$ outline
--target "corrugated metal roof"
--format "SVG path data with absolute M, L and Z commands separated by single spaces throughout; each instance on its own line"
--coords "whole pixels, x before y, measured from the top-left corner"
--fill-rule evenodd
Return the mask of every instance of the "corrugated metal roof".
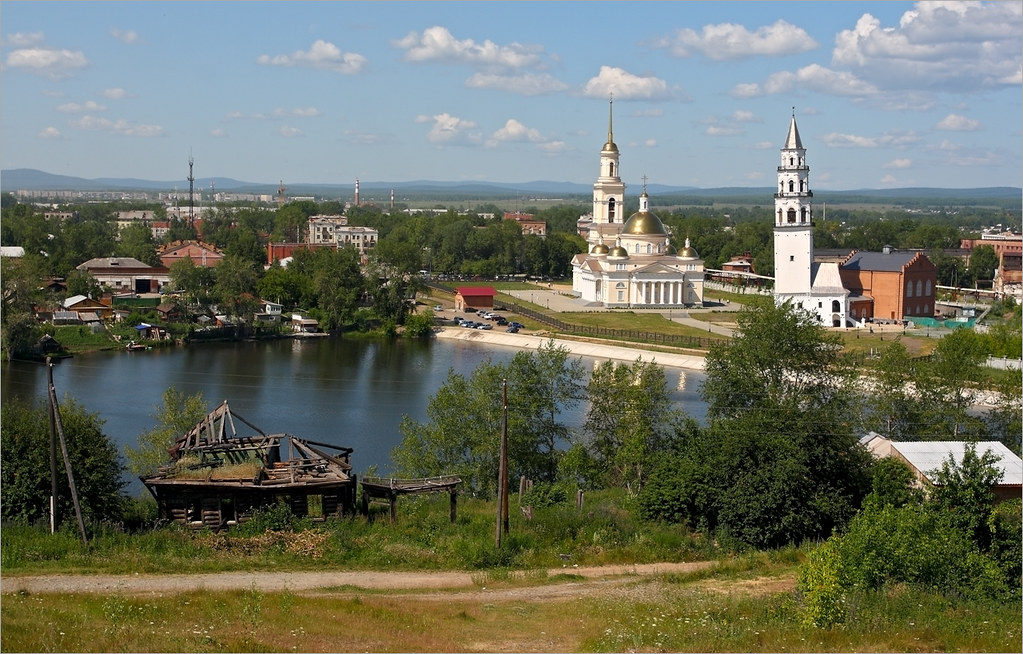
M 917 252 L 907 252 L 893 251 L 888 254 L 881 252 L 856 252 L 841 266 L 846 269 L 898 272 L 916 256 Z
M 943 464 L 951 454 L 957 463 L 962 463 L 967 443 L 962 441 L 925 441 L 923 442 L 892 442 L 892 448 L 898 452 L 911 464 L 932 482 L 936 479 L 936 472 L 941 470 Z M 975 443 L 977 456 L 982 456 L 989 450 L 1001 459 L 994 466 L 1004 472 L 1000 485 L 1021 485 L 1023 481 L 1023 461 L 1002 443 L 995 441 L 985 441 Z

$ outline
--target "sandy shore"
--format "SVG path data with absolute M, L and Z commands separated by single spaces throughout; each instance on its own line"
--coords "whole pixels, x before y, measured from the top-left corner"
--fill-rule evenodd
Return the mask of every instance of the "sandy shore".
M 644 361 L 653 361 L 666 368 L 678 368 L 701 371 L 705 369 L 705 360 L 701 356 L 671 353 L 657 352 L 636 348 L 564 339 L 553 339 L 556 343 L 568 349 L 572 354 L 600 359 L 633 362 L 641 357 Z M 526 349 L 535 349 L 552 338 L 546 336 L 490 330 L 465 329 L 458 327 L 444 327 L 434 330 L 437 338 L 466 341 Z

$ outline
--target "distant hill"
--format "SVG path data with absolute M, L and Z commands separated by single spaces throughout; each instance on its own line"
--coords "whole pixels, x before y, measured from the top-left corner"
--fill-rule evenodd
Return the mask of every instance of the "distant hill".
M 530 198 L 552 198 L 591 195 L 593 185 L 568 182 L 535 181 L 518 183 L 415 180 L 402 182 L 360 181 L 360 191 L 368 195 L 394 190 L 396 194 L 471 196 L 480 199 L 503 197 L 526 196 Z M 886 189 L 863 189 L 844 191 L 815 190 L 815 198 L 825 201 L 852 203 L 878 201 L 896 202 L 966 204 L 980 201 L 1017 202 L 1023 197 L 1023 189 L 1016 187 L 998 187 L 954 189 L 919 187 Z M 0 190 L 7 192 L 23 190 L 124 191 L 185 191 L 188 187 L 188 180 L 158 181 L 129 178 L 103 178 L 91 179 L 53 174 L 33 169 L 11 169 L 0 171 Z M 760 202 L 772 202 L 774 187 L 736 187 L 702 188 L 681 186 L 649 185 L 646 189 L 651 196 L 744 199 Z M 209 189 L 212 183 L 217 191 L 244 193 L 275 194 L 280 183 L 263 183 L 247 182 L 224 177 L 204 177 L 195 179 L 195 189 Z M 354 184 L 286 183 L 288 196 L 310 196 L 348 198 L 354 194 Z

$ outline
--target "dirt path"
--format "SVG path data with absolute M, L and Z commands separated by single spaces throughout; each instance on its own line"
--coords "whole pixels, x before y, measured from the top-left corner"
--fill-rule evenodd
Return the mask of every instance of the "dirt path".
M 485 574 L 456 571 L 418 572 L 339 571 L 271 573 L 262 571 L 197 574 L 129 575 L 72 575 L 4 576 L 0 581 L 0 592 L 126 594 L 131 595 L 168 594 L 201 590 L 219 591 L 256 589 L 267 592 L 287 590 L 302 593 L 319 593 L 340 590 L 388 590 L 411 591 L 436 590 L 467 590 L 483 593 L 487 592 L 485 582 L 476 583 Z M 547 571 L 548 578 L 561 574 L 575 575 L 584 579 L 566 584 L 494 589 L 489 593 L 522 594 L 554 596 L 559 594 L 578 595 L 580 586 L 589 586 L 596 590 L 612 582 L 625 582 L 637 576 L 670 573 L 687 573 L 714 566 L 715 562 L 705 562 L 644 564 L 615 566 L 554 568 Z

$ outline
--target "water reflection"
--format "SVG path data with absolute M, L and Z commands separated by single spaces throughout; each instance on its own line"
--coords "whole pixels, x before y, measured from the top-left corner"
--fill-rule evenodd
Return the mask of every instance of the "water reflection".
M 121 449 L 153 424 L 152 414 L 170 385 L 186 395 L 202 392 L 211 406 L 227 399 L 235 413 L 270 433 L 286 432 L 317 441 L 354 448 L 353 464 L 360 475 L 373 465 L 383 474 L 390 473 L 389 451 L 400 442 L 399 426 L 403 415 L 425 421 L 428 398 L 443 384 L 450 369 L 467 376 L 483 361 L 507 362 L 519 349 L 459 341 L 408 342 L 404 341 L 366 342 L 329 338 L 212 344 L 134 352 L 103 352 L 68 359 L 54 366 L 54 383 L 59 397 L 69 396 L 105 421 L 105 431 Z M 46 370 L 42 365 L 14 361 L 2 366 L 2 394 L 4 401 L 14 397 L 45 399 Z M 704 374 L 686 370 L 684 388 L 677 389 L 682 370 L 667 370 L 674 399 L 693 417 L 703 422 L 706 408 L 698 396 Z M 582 405 L 564 418 L 574 429 L 585 419 Z M 593 370 L 594 359 L 582 358 L 587 370 Z

